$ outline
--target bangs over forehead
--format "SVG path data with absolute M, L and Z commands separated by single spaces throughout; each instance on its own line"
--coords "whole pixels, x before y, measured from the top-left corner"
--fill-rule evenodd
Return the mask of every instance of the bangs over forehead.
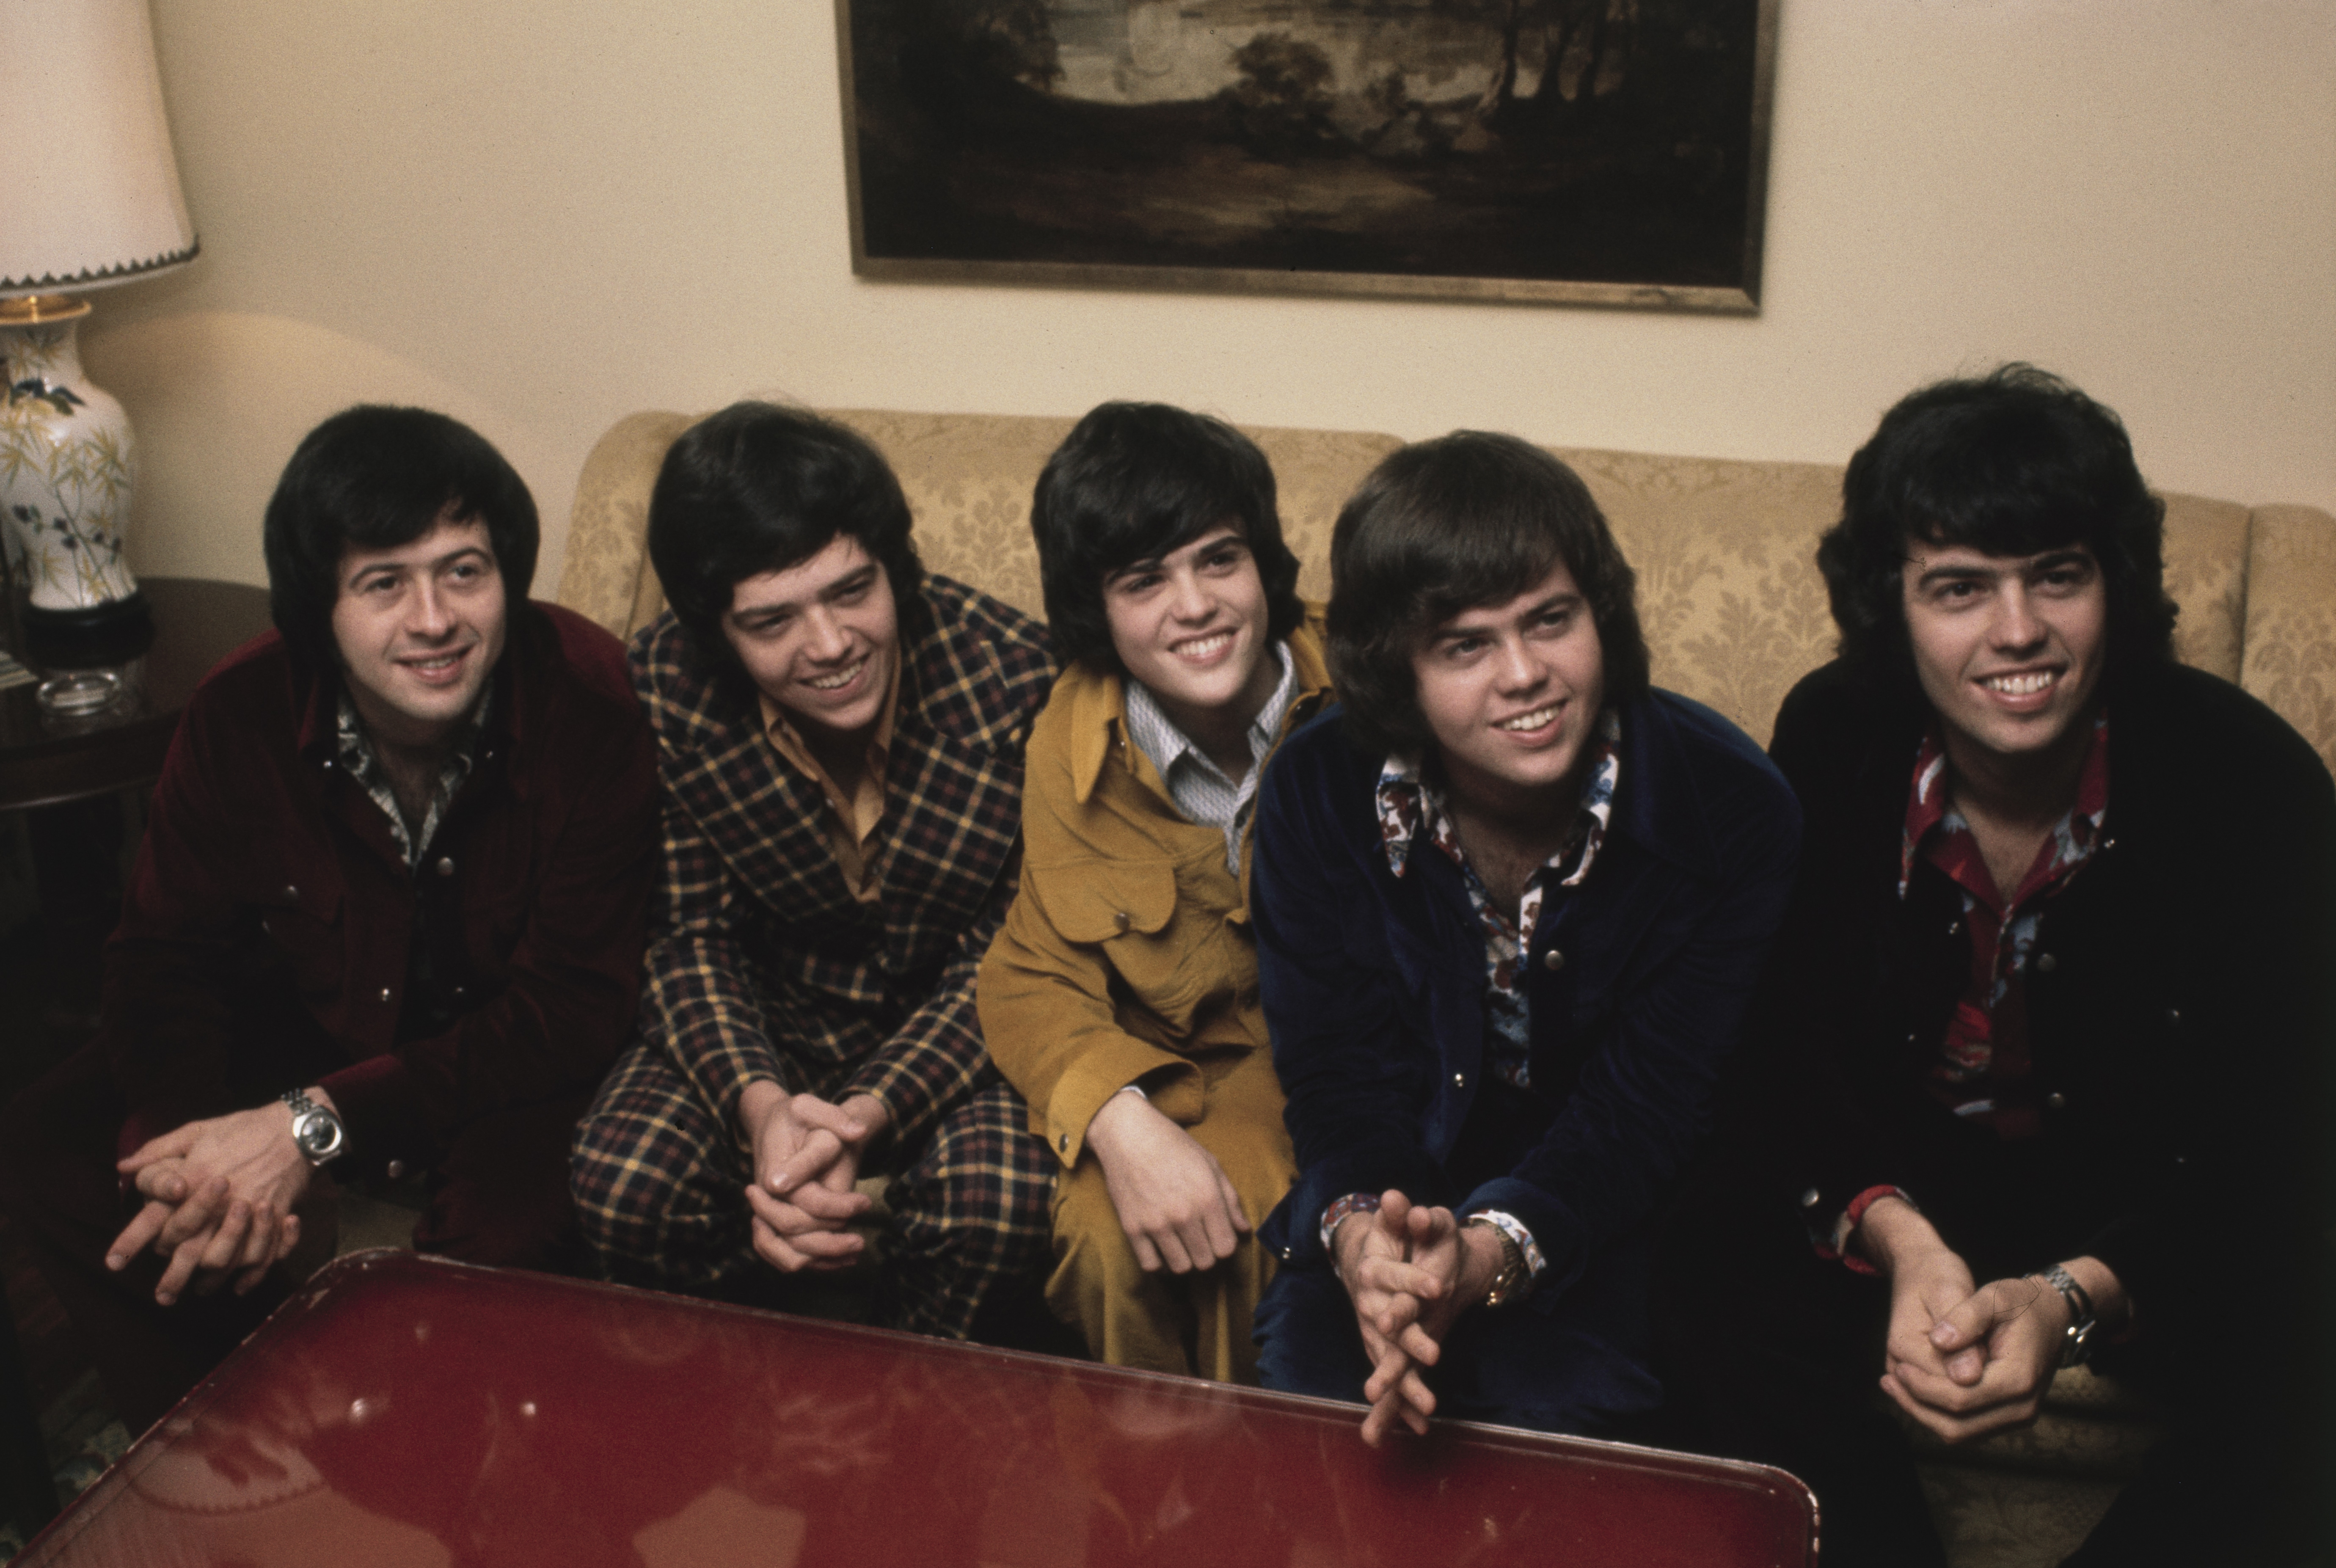
M 1898 495 L 1883 498 L 1903 522 L 1905 546 L 1968 547 L 1993 556 L 2027 557 L 2078 544 L 2094 549 L 2116 529 L 2126 487 L 2073 454 L 2060 433 L 2025 409 L 1996 405 L 1937 409 L 1907 435 L 1928 451 L 1910 454 L 1897 479 Z
M 1634 700 L 1647 687 L 1649 659 L 1635 606 L 1634 576 L 1585 484 L 1554 455 L 1510 435 L 1465 431 L 1403 448 L 1382 462 L 1345 507 L 1332 533 L 1332 599 L 1328 618 L 1329 663 L 1352 735 L 1366 750 L 1417 751 L 1429 737 L 1416 704 L 1411 660 L 1436 628 L 1476 607 L 1505 603 L 1534 589 L 1561 564 L 1571 575 L 1596 625 L 1606 667 L 1608 701 L 1617 706 Z

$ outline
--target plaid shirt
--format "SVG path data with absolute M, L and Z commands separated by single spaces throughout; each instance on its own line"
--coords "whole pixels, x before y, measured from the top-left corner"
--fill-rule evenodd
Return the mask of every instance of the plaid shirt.
M 974 973 L 1016 891 L 1024 745 L 1056 670 L 1045 630 L 1027 617 L 961 584 L 930 575 L 920 594 L 899 604 L 903 675 L 881 823 L 871 848 L 880 896 L 869 903 L 855 898 L 833 854 L 819 786 L 778 755 L 740 677 L 706 671 L 670 612 L 637 636 L 630 651 L 637 688 L 657 739 L 664 812 L 664 872 L 652 904 L 641 1034 L 669 1057 L 725 1126 L 745 1084 L 762 1076 L 834 1100 L 868 1093 L 888 1106 L 896 1140 L 913 1142 L 979 1086 L 989 1069 L 974 1008 Z

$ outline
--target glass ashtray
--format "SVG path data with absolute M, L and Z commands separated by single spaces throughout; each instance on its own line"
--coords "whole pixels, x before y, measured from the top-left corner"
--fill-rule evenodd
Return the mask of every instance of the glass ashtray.
M 122 695 L 123 684 L 119 675 L 108 669 L 60 673 L 42 681 L 35 691 L 36 701 L 47 712 L 63 716 L 78 716 L 95 713 L 113 704 Z

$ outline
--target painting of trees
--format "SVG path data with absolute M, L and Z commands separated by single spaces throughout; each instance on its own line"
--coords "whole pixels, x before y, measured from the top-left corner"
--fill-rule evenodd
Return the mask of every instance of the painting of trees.
M 1739 310 L 1757 307 L 1774 0 L 846 0 L 846 161 L 853 181 L 854 265 L 863 275 L 1515 298 Z

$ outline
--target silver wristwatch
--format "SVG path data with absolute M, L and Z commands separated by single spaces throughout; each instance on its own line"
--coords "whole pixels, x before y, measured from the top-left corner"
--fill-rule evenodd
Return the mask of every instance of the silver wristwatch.
M 312 1166 L 320 1167 L 345 1152 L 346 1140 L 344 1124 L 333 1111 L 309 1099 L 303 1090 L 296 1087 L 284 1092 L 280 1098 L 293 1112 L 292 1133 L 297 1146 Z
M 2063 1298 L 2070 1315 L 2059 1363 L 2062 1368 L 2082 1365 L 2088 1358 L 2098 1319 L 2089 1295 L 2061 1264 L 2056 1263 L 2038 1276 Z

